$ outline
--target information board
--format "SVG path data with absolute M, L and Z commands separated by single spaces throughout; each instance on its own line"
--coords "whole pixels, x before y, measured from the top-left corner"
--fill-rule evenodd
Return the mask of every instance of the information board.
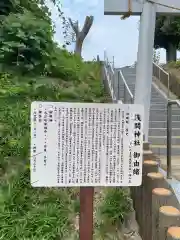
M 137 186 L 141 184 L 142 178 L 142 160 L 143 138 L 143 106 L 132 104 L 116 104 L 82 103 L 46 102 L 33 102 L 31 105 L 31 183 L 33 187 L 62 187 L 85 186 Z

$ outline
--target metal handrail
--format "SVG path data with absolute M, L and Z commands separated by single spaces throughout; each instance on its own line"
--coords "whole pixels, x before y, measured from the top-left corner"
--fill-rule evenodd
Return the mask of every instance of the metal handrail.
M 130 89 L 129 88 L 129 87 L 123 75 L 121 70 L 119 70 L 120 75 L 124 83 L 124 85 L 128 92 L 130 96 L 131 100 L 132 103 L 134 98 L 134 97 Z M 125 95 L 125 89 L 124 91 L 124 95 Z M 124 96 L 124 97 L 125 97 L 126 96 Z M 125 100 L 125 99 L 124 98 L 124 100 Z
M 111 78 L 111 74 L 108 74 L 108 70 L 106 66 L 107 65 L 104 65 L 104 69 L 105 73 L 109 88 L 112 100 L 115 101 L 116 100 L 115 97 L 114 90 L 112 86 L 112 85 L 111 81 L 112 83 Z
M 170 179 L 172 178 L 172 169 L 171 160 L 172 144 L 172 105 L 177 105 L 180 109 L 180 100 L 168 100 L 167 107 L 167 178 Z
M 124 97 L 124 102 L 125 104 L 127 99 L 126 97 L 126 93 L 127 91 L 130 97 L 130 102 L 133 103 L 134 96 L 133 95 L 127 83 L 121 70 L 115 71 L 114 68 L 114 57 L 113 60 L 113 67 L 108 59 L 106 52 L 104 52 L 104 67 L 109 87 L 113 101 L 118 102 L 120 99 L 120 77 L 123 82 L 124 88 L 124 94 L 123 99 Z M 114 85 L 117 84 L 117 86 Z M 117 76 L 116 74 L 117 72 Z
M 104 69 L 105 73 L 109 88 L 112 100 L 114 101 L 112 102 L 116 101 L 116 100 L 114 92 L 113 85 L 112 83 L 114 82 L 113 80 L 115 76 L 113 67 L 112 67 L 110 62 L 107 57 L 106 52 L 104 52 Z
M 153 62 L 153 76 L 160 80 L 160 82 L 161 82 L 166 86 L 167 86 L 168 94 L 167 92 L 167 94 L 168 100 L 170 96 L 170 74 L 167 72 L 157 64 L 158 63 Z M 167 75 L 167 80 L 164 80 L 167 81 L 167 85 L 166 85 L 166 81 L 165 83 L 163 78 L 162 80 L 162 75 L 161 73 L 165 74 L 166 77 Z M 154 65 L 158 70 L 158 72 L 155 70 L 154 69 Z
M 152 63 L 155 65 L 162 71 L 166 74 L 168 75 L 170 73 L 167 72 L 156 63 L 154 62 Z

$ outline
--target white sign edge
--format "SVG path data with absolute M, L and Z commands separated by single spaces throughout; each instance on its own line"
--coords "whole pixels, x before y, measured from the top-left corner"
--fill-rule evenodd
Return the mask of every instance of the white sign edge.
M 122 15 L 128 12 L 128 0 L 104 0 L 104 15 Z M 157 15 L 164 15 L 168 14 L 176 15 L 180 15 L 180 10 L 178 10 L 166 7 L 159 5 L 157 5 L 157 10 L 156 8 Z M 142 1 L 133 0 L 132 3 L 132 16 L 137 16 L 141 14 L 142 13 L 143 5 Z M 177 4 L 177 0 L 173 0 L 175 1 L 175 4 L 169 3 L 169 5 L 180 8 L 180 0 Z M 153 0 L 163 4 L 163 1 Z M 166 1 L 164 4 L 168 5 L 168 0 L 164 0 Z

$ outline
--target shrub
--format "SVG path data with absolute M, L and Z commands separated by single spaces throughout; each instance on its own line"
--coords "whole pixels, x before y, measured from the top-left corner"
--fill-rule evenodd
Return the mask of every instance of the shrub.
M 26 10 L 23 14 L 11 14 L 5 18 L 1 21 L 0 36 L 0 62 L 9 65 L 16 66 L 16 69 L 24 72 L 31 71 L 35 71 L 41 73 L 45 71 L 46 67 L 49 62 L 50 55 L 54 46 L 52 38 L 53 31 L 51 25 L 47 22 L 43 20 L 37 18 L 30 12 Z
M 132 201 L 127 190 L 128 189 L 117 187 L 119 188 L 107 188 L 106 192 L 105 190 L 105 195 L 103 201 L 100 206 L 100 214 L 101 214 L 103 219 L 113 225 L 118 225 L 121 223 L 123 223 L 125 217 L 131 210 L 132 212 Z

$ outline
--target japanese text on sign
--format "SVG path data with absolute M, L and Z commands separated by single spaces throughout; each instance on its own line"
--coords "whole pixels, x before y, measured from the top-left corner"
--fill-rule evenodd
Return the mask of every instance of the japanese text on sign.
M 142 159 L 143 137 L 143 107 L 139 105 L 78 103 L 33 102 L 31 106 L 31 184 L 35 187 L 48 187 L 79 186 L 137 186 L 141 184 L 142 176 Z

